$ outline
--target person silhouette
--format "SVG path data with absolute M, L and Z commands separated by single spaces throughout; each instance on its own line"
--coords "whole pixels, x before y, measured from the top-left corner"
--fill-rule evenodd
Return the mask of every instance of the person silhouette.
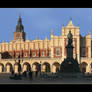
M 32 77 L 32 71 L 29 71 L 29 77 L 32 81 L 33 78 Z

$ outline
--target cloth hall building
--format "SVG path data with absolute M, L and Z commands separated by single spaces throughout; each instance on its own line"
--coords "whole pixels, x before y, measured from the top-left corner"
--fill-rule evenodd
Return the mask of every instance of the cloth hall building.
M 24 32 L 24 28 L 22 24 L 22 20 L 21 17 L 19 17 L 17 27 L 16 25 L 16 30 L 14 33 L 14 40 L 13 40 L 8 43 L 9 42 L 4 42 L 0 43 L 0 73 L 10 73 L 13 68 L 14 70 L 15 71 L 13 72 L 18 73 L 18 66 L 19 68 L 18 59 L 19 59 L 18 56 L 20 56 L 21 72 L 29 70 L 28 69 L 28 67 L 31 67 L 31 70 L 34 71 L 39 71 L 39 65 L 41 65 L 41 69 L 40 67 L 41 72 L 46 72 L 46 71 L 55 73 L 56 72 L 60 69 L 60 66 L 62 62 L 66 56 L 66 50 L 67 40 L 67 36 L 69 32 L 70 30 L 73 36 L 73 47 L 74 45 L 73 54 L 74 58 L 77 58 L 78 62 L 80 65 L 80 70 L 83 72 L 87 73 L 87 72 L 91 73 L 92 71 L 92 42 L 91 35 L 90 31 L 89 34 L 84 37 L 80 35 L 80 30 L 79 26 L 74 26 L 71 19 L 70 20 L 67 26 L 62 26 L 62 34 L 59 36 L 53 35 L 53 32 L 51 32 L 51 38 L 49 41 L 48 38 L 46 38 L 43 40 L 35 39 L 37 40 L 30 41 L 29 39 L 25 39 L 26 33 Z

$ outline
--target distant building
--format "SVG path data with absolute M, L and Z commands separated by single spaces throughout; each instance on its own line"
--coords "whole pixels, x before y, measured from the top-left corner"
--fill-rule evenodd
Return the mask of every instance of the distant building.
M 19 17 L 17 26 L 16 27 L 16 31 L 14 33 L 14 40 L 13 40 L 8 43 L 9 42 L 4 42 L 0 43 L 0 53 L 1 51 L 0 58 L 1 56 L 0 63 L 0 73 L 10 73 L 13 68 L 16 74 L 17 72 L 18 74 L 18 56 L 20 56 L 20 60 L 21 66 L 22 67 L 21 72 L 26 71 L 27 71 L 29 66 L 30 66 L 32 71 L 40 71 L 39 69 L 39 65 L 41 65 L 41 71 L 44 72 L 56 72 L 60 69 L 60 65 L 66 56 L 66 48 L 65 48 L 67 44 L 67 36 L 70 30 L 73 36 L 73 44 L 74 48 L 73 53 L 73 57 L 78 59 L 78 63 L 80 64 L 80 68 L 82 72 L 92 72 L 92 44 L 91 33 L 84 37 L 81 36 L 79 32 L 80 30 L 79 26 L 77 26 L 77 27 L 72 24 L 72 20 L 70 18 L 69 24 L 66 26 L 63 25 L 62 30 L 62 34 L 59 36 L 57 36 L 53 35 L 53 32 L 51 32 L 51 38 L 49 41 L 48 38 L 46 38 L 44 40 L 40 40 L 37 38 L 36 40 L 30 41 L 28 38 L 27 40 L 25 39 L 26 33 L 24 32 L 24 28 L 22 24 L 22 20 L 21 17 Z

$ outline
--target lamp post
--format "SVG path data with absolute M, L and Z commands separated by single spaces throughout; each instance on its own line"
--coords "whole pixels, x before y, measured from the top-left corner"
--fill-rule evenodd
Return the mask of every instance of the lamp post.
M 41 60 L 40 62 L 40 76 L 41 74 Z
M 21 65 L 20 62 L 20 56 L 19 54 L 18 58 L 19 70 L 18 71 L 20 76 Z

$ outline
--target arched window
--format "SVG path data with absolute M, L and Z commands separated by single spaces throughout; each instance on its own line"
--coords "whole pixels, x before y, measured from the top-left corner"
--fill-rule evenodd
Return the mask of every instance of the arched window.
M 33 57 L 37 56 L 36 55 L 36 52 L 33 52 Z
M 20 56 L 19 55 L 19 53 L 16 53 L 16 57 Z
M 27 52 L 25 52 L 24 55 L 24 57 L 27 57 Z
M 41 54 L 42 57 L 46 55 L 45 54 L 43 51 Z
M 59 56 L 60 54 L 60 48 L 57 48 L 56 51 L 56 55 Z

